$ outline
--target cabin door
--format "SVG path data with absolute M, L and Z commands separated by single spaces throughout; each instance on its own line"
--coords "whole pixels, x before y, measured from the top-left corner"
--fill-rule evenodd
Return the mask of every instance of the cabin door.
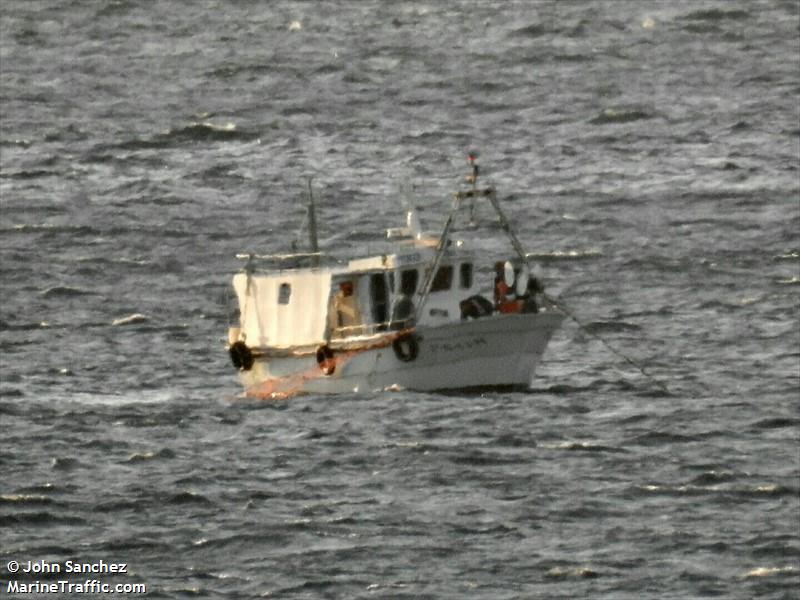
M 388 289 L 384 273 L 377 273 L 370 276 L 370 294 L 373 322 L 380 324 L 384 324 L 389 320 L 388 315 Z M 381 330 L 385 329 L 385 326 L 377 328 Z

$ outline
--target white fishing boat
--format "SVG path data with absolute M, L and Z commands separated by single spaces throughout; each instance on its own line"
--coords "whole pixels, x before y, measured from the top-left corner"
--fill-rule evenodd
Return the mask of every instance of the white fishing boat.
M 341 262 L 327 258 L 317 247 L 315 206 L 310 193 L 308 213 L 311 252 L 280 255 L 241 254 L 247 265 L 233 277 L 238 317 L 229 329 L 228 350 L 248 396 L 274 397 L 305 392 L 326 393 L 379 390 L 396 387 L 423 391 L 467 388 L 528 387 L 549 341 L 565 316 L 548 300 L 538 279 L 532 276 L 528 257 L 500 207 L 494 187 L 477 187 L 478 169 L 471 154 L 472 172 L 468 189 L 456 192 L 446 222 L 437 236 L 424 233 L 415 208 L 408 208 L 405 227 L 387 230 L 388 252 Z M 462 213 L 474 211 L 475 203 L 484 201 L 491 205 L 516 255 L 513 260 L 492 260 L 483 249 L 471 247 L 469 240 L 453 240 L 452 233 Z M 476 230 L 468 230 L 479 240 Z

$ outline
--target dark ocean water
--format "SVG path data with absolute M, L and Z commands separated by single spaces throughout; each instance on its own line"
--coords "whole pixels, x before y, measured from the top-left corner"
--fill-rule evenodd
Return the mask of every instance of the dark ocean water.
M 0 598 L 7 595 L 9 560 L 128 562 L 130 574 L 97 576 L 104 582 L 145 583 L 151 598 L 733 598 L 800 598 L 800 5 L 796 2 L 385 2 L 3 1 L 0 14 Z M 552 342 L 529 393 L 431 394 L 388 392 L 263 402 L 245 401 L 223 346 L 228 320 L 225 298 L 238 251 L 285 252 L 302 222 L 305 177 L 313 176 L 325 249 L 361 253 L 402 218 L 398 189 L 413 182 L 432 227 L 466 171 L 466 150 L 475 149 L 549 286 L 589 329 L 568 322 Z M 667 385 L 668 395 L 590 335 L 598 334 Z M 16 577 L 22 582 L 58 580 L 52 575 Z

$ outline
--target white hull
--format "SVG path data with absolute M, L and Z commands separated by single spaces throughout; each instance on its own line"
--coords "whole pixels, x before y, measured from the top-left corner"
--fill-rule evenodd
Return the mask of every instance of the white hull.
M 542 312 L 534 314 L 496 314 L 490 317 L 429 327 L 418 327 L 416 334 L 419 350 L 415 359 L 408 362 L 400 361 L 391 345 L 352 352 L 336 353 L 336 370 L 330 375 L 323 374 L 314 356 L 257 358 L 251 370 L 240 372 L 247 396 L 272 397 L 303 392 L 324 393 L 381 390 L 394 386 L 421 391 L 504 386 L 529 387 L 536 367 L 551 337 L 564 318 L 556 312 Z

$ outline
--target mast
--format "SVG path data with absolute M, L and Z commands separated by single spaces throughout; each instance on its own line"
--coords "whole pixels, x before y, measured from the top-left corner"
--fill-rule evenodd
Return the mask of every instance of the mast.
M 440 235 L 433 258 L 426 269 L 423 284 L 417 293 L 416 309 L 414 315 L 414 321 L 418 322 L 431 291 L 434 278 L 444 254 L 449 244 L 449 235 L 456 215 L 465 199 L 471 199 L 470 217 L 474 217 L 474 199 L 487 196 L 497 214 L 502 228 L 508 237 L 515 251 L 524 265 L 531 269 L 527 254 L 500 206 L 493 187 L 477 188 L 478 166 L 475 162 L 478 153 L 470 152 L 468 159 L 473 173 L 466 180 L 472 184 L 472 189 L 456 192 L 454 195 L 453 206 Z
M 312 253 L 319 253 L 318 244 L 316 214 L 316 210 L 311 183 L 311 177 L 308 180 L 308 196 L 309 200 L 308 209 L 309 238 L 310 248 Z
M 470 222 L 474 222 L 475 197 L 482 196 L 487 196 L 497 214 L 502 228 L 508 237 L 515 251 L 526 266 L 530 267 L 528 260 L 527 254 L 512 228 L 510 223 L 503 212 L 497 199 L 495 189 L 491 187 L 480 189 L 476 186 L 479 172 L 479 168 L 476 162 L 478 155 L 476 151 L 471 151 L 468 155 L 468 160 L 473 172 L 467 177 L 467 181 L 472 184 L 472 189 L 465 192 L 457 192 L 456 196 L 462 199 L 467 198 L 471 198 L 470 213 Z
M 308 187 L 308 197 L 309 201 L 308 206 L 308 228 L 310 251 L 315 256 L 313 260 L 315 266 L 319 266 L 319 256 L 318 237 L 316 217 L 316 210 L 311 183 L 312 179 L 309 177 L 307 181 Z
M 473 194 L 477 193 L 477 182 L 479 171 L 479 165 L 475 162 L 478 157 L 478 153 L 475 151 L 470 151 L 468 154 L 468 161 L 471 167 L 472 173 L 465 179 L 472 184 L 472 190 Z M 474 227 L 476 225 L 475 218 L 475 206 L 474 195 L 473 197 L 470 204 L 469 221 L 470 226 Z

